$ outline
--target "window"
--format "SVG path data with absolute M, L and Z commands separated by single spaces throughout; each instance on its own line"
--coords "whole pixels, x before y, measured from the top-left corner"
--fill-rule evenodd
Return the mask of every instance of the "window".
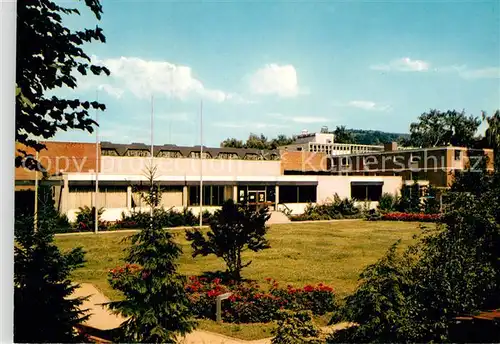
M 301 203 L 316 202 L 317 200 L 316 190 L 317 186 L 312 186 L 306 185 L 308 186 L 280 186 L 279 193 L 279 203 Z
M 461 150 L 455 150 L 454 153 L 454 159 L 455 161 L 459 161 L 461 160 L 462 152 Z
M 196 151 L 190 152 L 189 157 L 190 158 L 194 158 L 199 159 L 200 157 L 200 152 L 198 151 Z M 203 159 L 210 159 L 211 157 L 211 155 L 209 153 L 203 152 Z
M 245 161 L 246 160 L 260 160 L 261 158 L 261 156 L 257 154 L 251 153 L 249 153 L 244 156 Z
M 150 151 L 148 150 L 132 150 L 128 149 L 125 155 L 125 156 L 134 157 L 149 157 L 150 155 Z
M 101 155 L 106 156 L 118 156 L 118 154 L 116 150 L 114 149 L 101 149 Z
M 382 189 L 383 183 L 379 183 L 375 182 L 372 183 L 368 182 L 351 182 L 351 198 L 361 201 L 379 201 L 382 193 Z
M 175 151 L 163 150 L 159 152 L 157 156 L 159 157 L 170 158 L 181 158 L 182 156 L 183 155 L 179 152 L 181 151 Z
M 341 159 L 341 165 L 344 166 L 348 166 L 349 164 L 349 159 L 346 157 L 345 157 Z
M 216 157 L 216 159 L 223 159 L 228 160 L 235 159 L 239 159 L 239 158 L 238 154 L 234 153 L 226 153 L 220 152 Z
M 316 186 L 298 186 L 298 201 L 299 203 L 303 203 L 316 202 L 317 198 L 316 193 Z
M 224 201 L 224 186 L 208 185 L 203 185 L 203 205 L 210 206 L 220 206 Z M 200 186 L 189 186 L 189 205 L 194 206 L 199 205 L 200 193 Z
M 297 186 L 280 186 L 279 191 L 279 202 L 282 203 L 297 203 L 298 199 L 297 188 Z

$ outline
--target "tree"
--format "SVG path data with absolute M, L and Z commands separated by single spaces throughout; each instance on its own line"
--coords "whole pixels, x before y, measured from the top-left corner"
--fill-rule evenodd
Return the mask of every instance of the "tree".
M 262 208 L 258 210 L 252 210 L 247 206 L 240 206 L 229 199 L 222 204 L 222 209 L 216 211 L 210 222 L 210 230 L 206 236 L 198 229 L 186 232 L 186 239 L 191 242 L 193 250 L 193 257 L 200 255 L 205 256 L 212 254 L 223 259 L 226 264 L 228 275 L 236 281 L 241 281 L 241 270 L 252 262 L 242 263 L 242 253 L 247 250 L 251 250 L 255 252 L 270 248 L 269 243 L 265 237 L 267 230 L 266 221 L 270 218 L 270 214 L 267 208 Z
M 427 113 L 423 113 L 418 118 L 418 122 L 411 123 L 410 128 L 410 137 L 405 143 L 405 145 L 426 148 L 440 146 L 450 146 L 471 147 L 475 142 L 475 134 L 481 122 L 478 117 L 470 116 L 466 116 L 465 111 L 459 112 L 455 110 L 450 110 L 443 112 L 433 109 Z
M 449 340 L 451 321 L 458 316 L 470 314 L 482 310 L 497 309 L 500 305 L 500 173 L 490 174 L 485 172 L 471 171 L 459 176 L 459 185 L 449 193 L 446 203 L 446 210 L 442 219 L 443 224 L 434 229 L 430 228 L 424 230 L 415 243 L 399 254 L 394 248 L 376 264 L 366 269 L 361 276 L 362 280 L 357 290 L 347 298 L 340 317 L 343 320 L 354 322 L 359 326 L 337 332 L 329 338 L 329 342 L 442 342 Z M 478 185 L 463 180 L 468 178 L 484 185 Z M 483 178 L 475 177 L 482 172 Z
M 277 137 L 270 140 L 263 134 L 258 135 L 251 133 L 245 143 L 241 140 L 234 138 L 229 138 L 221 142 L 221 147 L 234 148 L 248 148 L 264 150 L 272 150 L 276 149 L 280 146 L 287 145 L 293 143 L 295 137 L 289 137 L 283 134 L 278 135 Z
M 69 129 L 77 129 L 92 132 L 96 122 L 90 118 L 89 108 L 105 110 L 105 105 L 95 101 L 90 102 L 77 99 L 66 99 L 53 95 L 49 97 L 45 95 L 46 91 L 53 90 L 63 87 L 77 88 L 77 80 L 74 73 L 85 75 L 89 73 L 97 75 L 102 73 L 111 74 L 106 67 L 93 65 L 90 58 L 83 50 L 82 45 L 95 41 L 106 42 L 101 28 L 87 29 L 80 31 L 72 31 L 62 25 L 64 15 L 80 15 L 79 9 L 63 7 L 50 0 L 17 1 L 17 12 L 16 105 L 16 141 L 39 151 L 46 147 L 37 140 L 51 138 L 59 131 L 65 131 Z M 85 4 L 93 13 L 97 19 L 101 20 L 102 8 L 99 0 L 85 0 Z M 25 150 L 18 150 L 16 157 L 16 166 L 20 166 L 27 154 Z M 37 163 L 32 159 L 24 165 L 28 168 L 37 170 Z
M 153 213 L 147 226 L 138 233 L 129 238 L 131 243 L 125 259 L 127 265 L 111 271 L 108 279 L 112 287 L 122 292 L 125 298 L 121 301 L 116 301 L 109 304 L 110 308 L 120 313 L 128 319 L 120 326 L 120 333 L 117 339 L 123 342 L 175 343 L 178 334 L 185 335 L 194 329 L 195 324 L 192 320 L 192 314 L 189 301 L 184 288 L 185 278 L 178 273 L 176 261 L 182 253 L 181 248 L 174 242 L 172 234 L 167 230 L 163 230 L 158 216 Z M 155 208 L 159 201 L 158 188 L 155 184 L 156 167 L 152 167 L 148 172 L 150 191 L 143 199 L 149 206 Z
M 270 143 L 270 149 L 276 149 L 281 146 L 285 146 L 293 143 L 294 142 L 294 138 L 293 137 L 289 137 L 283 134 L 281 134 L 276 137 L 278 138 L 273 138 Z
M 494 162 L 495 170 L 500 171 L 500 110 L 496 110 L 496 112 L 492 116 L 488 116 L 484 111 L 483 114 L 483 119 L 485 119 L 488 125 L 486 132 L 486 139 L 490 147 L 492 147 L 494 152 Z
M 84 260 L 84 251 L 80 248 L 76 248 L 66 253 L 61 252 L 53 242 L 53 236 L 57 221 L 53 209 L 53 201 L 49 190 L 45 187 L 40 187 L 40 199 L 37 226 L 37 230 L 34 229 L 34 217 L 27 214 L 16 214 L 14 260 L 14 342 L 57 342 L 62 343 L 82 341 L 75 333 L 75 326 L 88 318 L 80 308 L 83 298 L 68 298 L 77 287 L 70 281 L 70 274 L 77 268 L 83 266 Z
M 244 145 L 242 141 L 235 138 L 229 138 L 221 142 L 220 146 L 224 148 L 224 147 L 229 148 L 244 148 Z
M 347 130 L 345 126 L 337 126 L 333 133 L 334 135 L 334 142 L 339 143 L 351 144 L 355 143 L 355 141 L 354 137 L 351 132 Z

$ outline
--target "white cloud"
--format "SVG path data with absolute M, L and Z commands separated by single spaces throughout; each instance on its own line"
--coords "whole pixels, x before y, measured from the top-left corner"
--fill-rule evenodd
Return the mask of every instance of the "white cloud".
M 97 90 L 102 90 L 114 97 L 117 98 L 121 98 L 124 92 L 122 89 L 112 86 L 108 84 L 100 84 L 97 88 L 99 89 Z
M 282 97 L 293 97 L 299 95 L 299 90 L 297 74 L 294 65 L 286 65 L 268 64 L 251 75 L 249 79 L 249 85 L 251 92 L 256 94 L 271 95 L 273 94 Z
M 381 105 L 376 103 L 372 101 L 357 100 L 353 100 L 348 103 L 348 106 L 358 108 L 369 111 L 385 111 L 391 108 L 387 105 Z
M 459 72 L 460 76 L 466 79 L 477 79 L 481 78 L 481 79 L 485 78 L 500 79 L 500 67 L 487 67 L 489 68 L 476 69 L 468 70 L 466 69 Z
M 113 96 L 119 98 L 126 91 L 141 99 L 147 99 L 153 94 L 156 96 L 161 95 L 182 100 L 186 100 L 191 97 L 200 97 L 211 101 L 218 102 L 232 101 L 238 103 L 250 103 L 239 95 L 221 90 L 208 88 L 198 79 L 195 77 L 191 67 L 187 66 L 178 65 L 165 61 L 146 60 L 136 57 L 126 57 L 103 59 L 92 56 L 93 63 L 106 66 L 111 71 L 111 76 L 107 77 L 101 77 L 87 76 L 83 78 L 77 77 L 83 80 L 78 82 L 80 88 L 87 88 L 98 87 Z M 107 83 L 101 83 L 104 79 Z
M 277 120 L 290 121 L 296 123 L 318 123 L 331 122 L 331 120 L 325 117 L 311 116 L 289 116 L 279 113 L 269 113 L 268 116 L 274 118 L 279 119 Z
M 390 71 L 411 72 L 417 72 L 426 71 L 430 68 L 430 63 L 422 60 L 413 60 L 408 57 L 397 59 L 391 61 L 387 64 L 372 65 L 370 68 L 374 70 L 385 71 Z
M 215 122 L 214 121 L 213 126 L 225 128 L 231 128 L 235 129 L 240 128 L 256 129 L 275 128 L 284 128 L 289 126 L 281 124 L 274 123 L 252 122 Z

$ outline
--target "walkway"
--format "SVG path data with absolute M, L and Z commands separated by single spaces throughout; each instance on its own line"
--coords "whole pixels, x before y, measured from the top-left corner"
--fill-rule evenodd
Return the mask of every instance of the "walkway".
M 111 301 L 97 289 L 94 285 L 87 283 L 82 283 L 75 291 L 70 298 L 79 297 L 85 297 L 89 296 L 87 300 L 83 302 L 81 309 L 86 310 L 90 317 L 82 324 L 95 329 L 104 331 L 113 329 L 118 327 L 125 319 L 119 315 L 114 314 L 103 305 Z M 196 330 L 179 340 L 179 344 L 271 344 L 271 338 L 252 341 L 247 341 L 229 337 L 223 335 L 201 330 Z M 348 324 L 342 323 L 330 327 L 322 328 L 323 332 L 328 333 L 347 326 Z

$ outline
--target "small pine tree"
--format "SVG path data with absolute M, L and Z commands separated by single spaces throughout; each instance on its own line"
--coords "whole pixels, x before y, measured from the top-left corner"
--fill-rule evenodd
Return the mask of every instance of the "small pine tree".
M 110 272 L 109 279 L 111 286 L 124 294 L 125 300 L 112 302 L 108 305 L 127 319 L 121 326 L 118 340 L 125 342 L 176 343 L 177 335 L 185 335 L 194 329 L 195 324 L 191 317 L 190 304 L 184 289 L 185 279 L 177 271 L 176 261 L 182 252 L 179 246 L 173 240 L 172 234 L 162 228 L 159 218 L 153 213 L 148 225 L 138 233 L 130 237 L 131 243 L 125 260 L 127 264 L 123 270 Z M 144 197 L 145 202 L 154 209 L 158 204 L 161 196 L 159 190 L 155 185 L 156 168 L 152 167 L 148 172 L 150 187 L 149 193 Z
M 53 242 L 53 234 L 57 224 L 57 215 L 53 210 L 53 201 L 51 197 L 44 197 L 50 194 L 50 190 L 40 186 L 40 197 L 37 228 L 35 232 L 34 217 L 27 214 L 16 213 L 15 232 L 14 265 L 14 342 L 77 342 L 83 340 L 75 331 L 75 326 L 87 318 L 79 307 L 84 302 L 82 298 L 67 299 L 77 287 L 69 279 L 70 273 L 75 269 L 84 265 L 84 251 L 80 248 L 76 248 L 67 253 L 62 253 Z
M 233 200 L 229 199 L 222 204 L 222 209 L 216 211 L 210 221 L 210 230 L 206 236 L 198 229 L 186 232 L 186 239 L 191 242 L 193 250 L 193 257 L 200 255 L 205 256 L 213 254 L 224 259 L 229 277 L 236 281 L 241 280 L 241 270 L 252 262 L 242 263 L 242 252 L 249 250 L 256 252 L 270 247 L 269 243 L 265 237 L 267 230 L 266 222 L 270 216 L 267 208 L 261 208 L 258 210 L 253 210 L 246 205 L 241 205 L 235 204 Z

